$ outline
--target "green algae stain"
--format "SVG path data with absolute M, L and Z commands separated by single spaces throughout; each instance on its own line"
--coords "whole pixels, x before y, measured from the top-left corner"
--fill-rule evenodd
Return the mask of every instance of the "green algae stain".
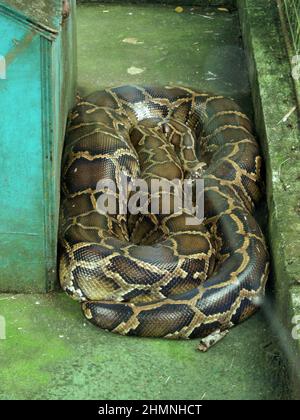
M 25 299 L 20 296 L 10 297 L 0 296 L 0 312 L 5 317 L 6 323 L 6 340 L 0 340 L 0 362 L 1 366 L 0 377 L 0 399 L 21 399 L 31 398 L 42 388 L 46 386 L 50 379 L 51 375 L 47 370 L 50 366 L 55 367 L 58 362 L 65 359 L 67 354 L 72 354 L 73 352 L 67 342 L 63 338 L 64 331 L 62 327 L 59 331 L 52 320 L 60 313 L 56 308 L 47 306 L 44 298 L 29 296 Z
M 265 346 L 274 340 L 261 317 L 254 317 L 246 323 L 232 330 L 229 336 L 204 355 L 197 350 L 198 340 L 184 341 L 174 341 L 125 337 L 102 331 L 87 323 L 81 313 L 79 305 L 63 294 L 56 294 L 47 296 L 17 296 L 14 300 L 9 296 L 0 296 L 0 312 L 7 318 L 7 340 L 0 341 L 0 399 L 93 399 L 174 399 L 256 399 L 278 397 L 279 382 L 273 379 L 274 375 L 266 359 Z

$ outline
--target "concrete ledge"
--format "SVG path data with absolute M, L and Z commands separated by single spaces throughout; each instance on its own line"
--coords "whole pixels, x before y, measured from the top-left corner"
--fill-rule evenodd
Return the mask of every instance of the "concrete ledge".
M 277 324 L 277 334 L 284 349 L 292 349 L 287 356 L 289 366 L 293 398 L 300 398 L 300 382 L 297 371 L 300 352 L 300 340 L 294 339 L 299 335 L 300 328 L 295 328 L 296 317 L 300 315 L 300 157 L 300 148 L 299 115 L 297 111 L 290 112 L 297 104 L 293 80 L 280 24 L 279 15 L 276 2 L 272 0 L 239 0 L 238 4 L 251 81 L 257 130 L 263 146 L 266 163 L 267 183 L 267 193 L 269 213 L 269 240 L 272 253 L 274 277 L 274 297 L 273 308 L 285 328 L 283 334 Z
M 115 4 L 125 3 L 154 4 L 160 3 L 162 5 L 190 6 L 220 6 L 225 6 L 223 7 L 229 6 L 234 7 L 236 4 L 236 0 L 150 0 L 152 1 L 146 0 L 80 0 L 76 2 L 79 4 L 82 3 L 117 3 Z

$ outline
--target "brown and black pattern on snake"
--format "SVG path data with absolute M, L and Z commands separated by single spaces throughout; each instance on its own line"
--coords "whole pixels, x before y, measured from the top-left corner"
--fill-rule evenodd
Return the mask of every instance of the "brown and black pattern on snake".
M 269 269 L 269 257 L 264 237 L 253 213 L 260 199 L 261 159 L 258 145 L 248 118 L 233 100 L 183 87 L 150 87 L 124 86 L 97 92 L 79 102 L 70 116 L 64 154 L 61 223 L 60 233 L 63 250 L 60 267 L 60 278 L 63 289 L 74 298 L 82 302 L 83 313 L 94 324 L 104 329 L 125 335 L 177 338 L 204 337 L 218 330 L 224 331 L 247 318 L 257 310 L 257 301 L 263 297 Z M 118 185 L 124 173 L 129 181 L 141 177 L 150 183 L 152 179 L 167 180 L 203 177 L 205 184 L 205 221 L 200 225 L 186 225 L 187 214 L 137 215 L 100 215 L 97 210 L 97 200 L 102 193 L 97 188 L 98 181 L 107 177 Z M 118 196 L 119 190 L 111 192 Z

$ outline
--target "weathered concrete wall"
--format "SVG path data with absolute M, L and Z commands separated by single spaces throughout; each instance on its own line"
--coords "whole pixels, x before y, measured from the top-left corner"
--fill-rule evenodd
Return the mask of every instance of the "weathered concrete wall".
M 245 45 L 247 52 L 253 96 L 257 130 L 262 142 L 266 162 L 268 206 L 269 210 L 269 238 L 272 254 L 274 277 L 274 314 L 276 319 L 276 313 L 285 328 L 280 332 L 280 324 L 277 324 L 277 334 L 285 348 L 290 366 L 293 391 L 295 399 L 300 396 L 299 365 L 300 341 L 297 336 L 300 329 L 295 328 L 296 317 L 300 315 L 300 156 L 300 146 L 299 117 L 291 67 L 290 67 L 281 29 L 277 7 L 275 0 L 239 0 L 238 2 Z
M 6 0 L 4 1 L 0 0 L 0 5 L 11 9 L 22 15 L 26 16 L 29 20 L 37 23 L 41 26 L 55 32 L 59 31 L 62 20 L 62 4 L 63 4 L 61 0 L 37 0 L 33 1 L 23 0 Z

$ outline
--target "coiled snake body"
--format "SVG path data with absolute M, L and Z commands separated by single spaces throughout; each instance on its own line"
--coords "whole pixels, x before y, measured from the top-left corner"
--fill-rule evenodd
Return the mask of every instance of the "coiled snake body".
M 178 338 L 205 337 L 218 330 L 223 331 L 249 317 L 257 308 L 258 300 L 263 296 L 269 268 L 267 249 L 263 235 L 253 215 L 254 209 L 260 198 L 261 159 L 258 145 L 252 133 L 251 123 L 235 102 L 230 99 L 181 87 L 152 88 L 148 87 L 125 86 L 98 92 L 78 102 L 70 117 L 64 153 L 61 239 L 63 250 L 60 266 L 60 278 L 63 289 L 76 300 L 82 302 L 83 313 L 94 324 L 104 329 L 126 335 Z M 204 202 L 205 206 L 205 223 L 191 226 L 186 223 L 186 214 L 169 214 L 105 215 L 97 212 L 97 200 L 104 193 L 97 188 L 98 181 L 107 177 L 119 185 L 121 173 L 130 181 L 140 177 L 150 183 L 151 179 L 179 179 L 203 177 L 205 184 Z

